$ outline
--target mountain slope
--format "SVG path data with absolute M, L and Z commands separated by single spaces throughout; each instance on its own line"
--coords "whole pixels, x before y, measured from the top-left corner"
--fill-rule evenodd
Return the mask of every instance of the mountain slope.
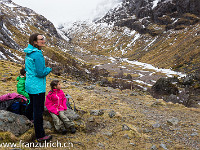
M 200 40 L 199 5 L 198 1 L 185 1 L 187 0 L 180 1 L 158 0 L 140 1 L 136 0 L 132 1 L 126 0 L 110 11 L 103 17 L 94 24 L 84 22 L 82 23 L 74 23 L 73 28 L 65 28 L 65 24 L 61 30 L 71 39 L 71 43 L 75 45 L 78 52 L 81 48 L 83 52 L 100 55 L 129 58 L 129 60 L 135 60 L 151 64 L 157 67 L 168 68 L 188 73 L 195 72 L 199 72 L 200 63 L 200 50 L 199 46 Z
M 0 23 L 0 59 L 4 59 L 17 62 L 19 63 L 23 63 L 24 57 L 23 49 L 28 45 L 28 39 L 30 35 L 37 32 L 42 34 L 46 37 L 47 41 L 46 45 L 47 45 L 44 49 L 44 53 L 46 60 L 47 65 L 49 65 L 54 68 L 54 73 L 60 74 L 65 73 L 72 74 L 78 77 L 84 76 L 86 70 L 82 67 L 84 63 L 81 63 L 77 60 L 68 54 L 67 52 L 69 48 L 68 42 L 59 34 L 57 30 L 51 22 L 44 17 L 36 13 L 32 10 L 28 8 L 22 7 L 16 4 L 9 0 L 3 0 L 5 1 L 0 1 L 1 5 L 0 18 L 1 18 Z
M 94 80 L 100 80 L 100 84 L 106 86 L 111 86 L 115 88 L 126 89 L 142 88 L 142 89 L 150 91 L 152 93 L 152 88 L 159 78 L 165 78 L 178 77 L 176 88 L 180 91 L 176 93 L 153 94 L 156 98 L 165 98 L 166 101 L 173 101 L 174 96 L 176 102 L 184 103 L 188 106 L 189 101 L 193 101 L 198 107 L 200 87 L 199 85 L 200 61 L 200 25 L 199 10 L 196 8 L 200 8 L 198 1 L 188 0 L 182 0 L 184 11 L 180 7 L 180 1 L 168 1 L 163 0 L 141 1 L 136 0 L 132 1 L 126 0 L 121 3 L 115 8 L 110 11 L 101 19 L 95 23 L 83 22 L 75 22 L 72 27 L 63 25 L 60 29 L 65 35 L 69 37 L 71 45 L 75 46 L 69 53 L 82 59 L 82 62 L 87 62 L 95 66 L 94 69 L 95 75 L 103 72 L 98 79 L 94 77 Z M 180 72 L 177 73 L 168 73 L 172 70 Z M 180 78 L 187 75 L 184 74 L 190 74 L 186 77 L 180 80 Z M 174 87 L 173 82 L 168 88 L 171 90 L 170 87 Z M 186 85 L 187 83 L 185 83 L 191 80 L 190 85 Z M 108 74 L 105 69 L 109 72 Z

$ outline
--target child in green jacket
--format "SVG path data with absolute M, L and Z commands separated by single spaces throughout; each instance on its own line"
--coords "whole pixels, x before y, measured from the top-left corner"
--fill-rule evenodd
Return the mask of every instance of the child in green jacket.
M 25 90 L 25 84 L 26 76 L 26 72 L 24 68 L 23 67 L 20 71 L 20 73 L 21 75 L 17 77 L 16 81 L 17 80 L 18 81 L 17 86 L 17 92 L 22 95 L 24 95 L 27 99 L 28 105 L 30 101 L 29 95 Z

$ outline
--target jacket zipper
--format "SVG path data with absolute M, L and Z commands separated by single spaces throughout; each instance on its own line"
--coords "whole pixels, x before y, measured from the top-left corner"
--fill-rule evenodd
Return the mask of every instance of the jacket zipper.
M 58 103 L 57 110 L 58 112 L 59 102 L 59 98 L 57 94 L 57 90 L 56 92 L 56 95 L 58 99 Z

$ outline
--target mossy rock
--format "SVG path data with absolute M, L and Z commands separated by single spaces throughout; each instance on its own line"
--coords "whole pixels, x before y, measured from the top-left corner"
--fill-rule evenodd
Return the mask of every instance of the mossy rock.
M 30 129 L 22 135 L 18 137 L 13 134 L 10 132 L 0 132 L 0 141 L 5 143 L 6 142 L 19 142 L 17 141 L 23 140 L 24 142 L 28 142 L 33 140 L 35 136 L 34 129 L 32 129 L 34 128 Z

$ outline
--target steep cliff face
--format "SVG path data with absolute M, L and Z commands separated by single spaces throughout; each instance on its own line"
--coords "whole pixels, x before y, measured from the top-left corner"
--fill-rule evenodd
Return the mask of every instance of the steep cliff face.
M 199 20 L 196 16 L 200 16 L 200 4 L 198 0 L 126 0 L 117 7 L 110 11 L 101 19 L 96 22 L 105 22 L 111 24 L 115 23 L 114 24 L 118 26 L 125 26 L 143 33 L 150 33 L 147 27 L 151 24 L 154 23 L 162 25 L 166 25 L 166 29 L 170 29 L 179 28 L 176 26 L 183 25 L 193 25 L 198 22 L 199 22 Z M 187 15 L 185 16 L 186 12 L 194 15 Z M 137 27 L 137 26 L 141 26 L 142 27 Z

